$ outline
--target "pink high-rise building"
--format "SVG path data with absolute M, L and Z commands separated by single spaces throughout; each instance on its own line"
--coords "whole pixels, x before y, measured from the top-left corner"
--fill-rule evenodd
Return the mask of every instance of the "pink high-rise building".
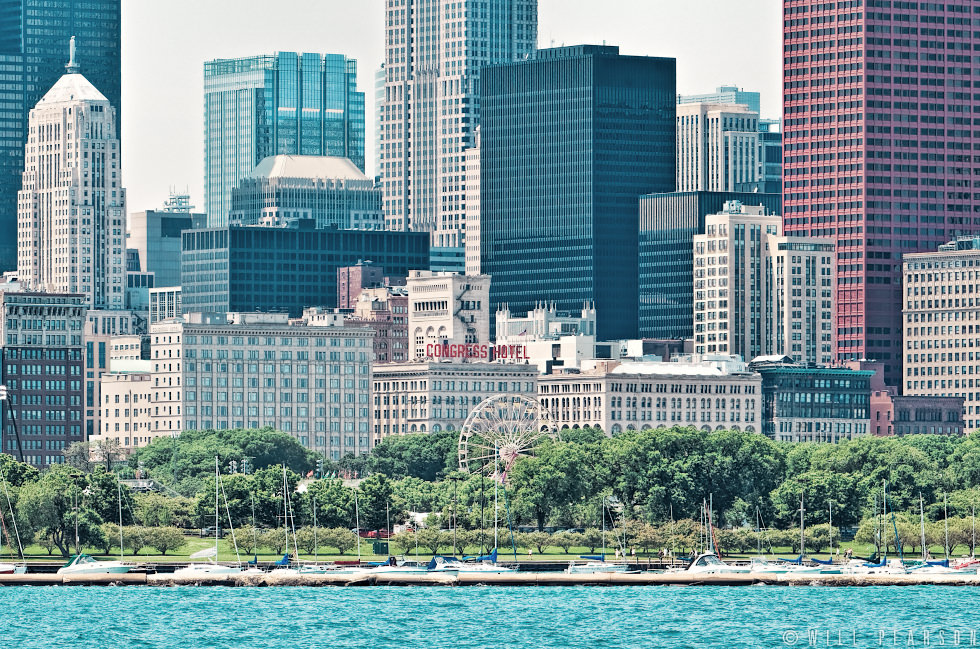
M 882 362 L 886 384 L 902 386 L 901 258 L 904 253 L 933 250 L 960 233 L 980 231 L 980 188 L 972 187 L 980 178 L 980 130 L 973 132 L 971 121 L 980 106 L 980 69 L 974 74 L 971 59 L 980 43 L 980 33 L 970 23 L 980 17 L 978 0 L 949 0 L 939 3 L 892 0 L 849 0 L 830 2 L 784 0 L 784 183 L 783 196 L 784 232 L 834 238 L 837 244 L 836 348 L 839 360 L 872 358 Z

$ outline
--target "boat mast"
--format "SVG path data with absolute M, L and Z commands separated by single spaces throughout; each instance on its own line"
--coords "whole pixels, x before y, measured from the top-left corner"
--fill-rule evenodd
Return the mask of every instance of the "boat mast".
M 887 519 L 887 481 L 883 479 L 883 493 L 882 510 L 880 532 L 880 538 L 882 546 L 883 558 L 887 561 L 887 542 L 886 535 L 884 531 L 885 520 Z
M 10 498 L 6 479 L 1 469 L 0 472 L 0 481 L 2 481 L 3 488 L 9 511 L 11 516 L 13 529 L 17 540 L 18 548 L 21 560 L 26 567 L 26 560 L 24 556 L 23 549 L 16 523 L 16 517 L 13 510 Z
M 219 524 L 219 463 L 218 456 L 215 456 L 215 471 L 216 469 L 215 478 L 215 553 L 214 562 L 217 563 L 218 557 Z
M 922 561 L 926 563 L 927 557 L 927 553 L 925 532 L 924 519 L 924 509 L 922 496 L 920 491 L 920 528 L 922 552 Z
M 828 530 L 829 534 L 830 556 L 830 560 L 833 561 L 833 537 L 832 514 L 832 500 L 828 501 L 829 517 L 829 521 Z
M 119 516 L 120 547 L 120 559 L 124 559 L 123 534 L 123 528 L 121 494 L 121 483 L 117 475 L 117 493 Z
M 805 553 L 805 539 L 804 516 L 805 509 L 804 508 L 804 492 L 801 488 L 800 513 L 800 556 L 803 557 Z
M 356 487 L 354 490 L 355 508 L 355 518 L 356 530 L 355 534 L 357 547 L 358 560 L 359 564 L 361 560 L 360 539 L 359 518 L 359 511 L 357 493 Z
M 944 492 L 944 512 L 945 534 L 945 545 L 944 549 L 945 557 L 948 562 L 949 558 L 949 536 L 948 517 L 947 496 Z
M 605 496 L 603 496 L 601 503 L 600 513 L 602 520 L 602 559 L 604 562 L 605 556 Z

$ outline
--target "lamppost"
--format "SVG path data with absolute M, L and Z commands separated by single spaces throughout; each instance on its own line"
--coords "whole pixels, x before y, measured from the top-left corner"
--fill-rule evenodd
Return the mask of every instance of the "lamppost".
M 6 402 L 15 438 L 15 442 L 20 461 L 24 462 L 23 450 L 18 431 L 16 422 L 15 413 L 12 406 L 10 396 L 6 385 L 0 385 L 0 401 Z M 2 429 L 0 429 L 0 441 L 2 441 Z M 2 451 L 2 447 L 0 447 L 0 451 Z

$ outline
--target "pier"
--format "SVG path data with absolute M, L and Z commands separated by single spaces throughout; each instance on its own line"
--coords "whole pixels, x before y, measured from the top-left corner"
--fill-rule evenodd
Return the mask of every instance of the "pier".
M 572 574 L 561 572 L 474 573 L 428 572 L 411 573 L 371 572 L 309 574 L 285 569 L 256 574 L 179 577 L 169 573 L 134 572 L 121 574 L 62 576 L 48 573 L 0 575 L 0 587 L 24 585 L 39 586 L 129 586 L 142 585 L 163 587 L 174 586 L 277 587 L 458 586 L 734 586 L 818 586 L 841 587 L 944 585 L 952 586 L 980 586 L 980 576 L 973 574 L 955 575 L 845 575 L 837 574 L 796 576 L 789 574 L 757 574 L 753 573 L 702 575 L 680 572 L 651 572 Z

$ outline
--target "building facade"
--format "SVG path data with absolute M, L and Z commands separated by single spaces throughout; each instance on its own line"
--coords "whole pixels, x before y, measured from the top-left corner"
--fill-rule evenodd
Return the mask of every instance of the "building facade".
M 964 399 L 966 431 L 970 432 L 980 428 L 980 313 L 980 238 L 964 237 L 943 245 L 935 252 L 904 255 L 904 302 L 902 319 L 904 348 L 902 392 L 906 395 L 956 397 Z
M 735 191 L 737 184 L 758 182 L 759 178 L 758 156 L 759 140 L 758 127 L 759 115 L 742 105 L 709 104 L 703 103 L 686 103 L 677 105 L 677 174 L 676 191 Z
M 638 196 L 657 191 L 672 191 L 675 181 L 675 59 L 619 55 L 618 47 L 577 46 L 539 50 L 531 60 L 486 68 L 481 79 L 481 271 L 492 276 L 491 308 L 507 303 L 514 311 L 529 311 L 540 300 L 555 301 L 561 310 L 574 310 L 586 302 L 595 303 L 599 338 L 636 338 L 638 326 L 637 243 Z
M 487 345 L 491 342 L 490 333 L 489 301 L 491 278 L 485 275 L 472 277 L 452 273 L 412 270 L 407 280 L 408 300 L 408 322 L 412 359 L 432 358 L 441 353 L 432 349 L 446 345 Z
M 405 362 L 411 360 L 410 355 L 408 290 L 404 287 L 385 287 L 365 289 L 361 292 L 351 314 L 346 319 L 349 324 L 371 327 L 375 332 L 374 343 L 374 359 L 376 363 Z
M 483 66 L 520 60 L 534 52 L 537 40 L 537 0 L 465 0 L 450 4 L 437 0 L 385 0 L 385 83 L 381 125 L 381 175 L 385 196 L 384 210 L 390 229 L 432 232 L 432 247 L 462 248 L 465 243 L 465 179 L 464 150 L 475 145 L 474 132 L 480 120 L 479 77 Z
M 381 189 L 347 158 L 319 156 L 275 155 L 265 158 L 231 190 L 229 223 L 236 225 L 277 225 L 300 219 L 312 219 L 319 228 L 384 230 Z
M 901 290 L 902 254 L 933 250 L 955 236 L 980 230 L 980 194 L 972 191 L 970 178 L 980 173 L 980 159 L 973 151 L 976 141 L 970 115 L 980 108 L 980 95 L 970 91 L 979 74 L 966 60 L 980 43 L 980 32 L 963 26 L 973 17 L 976 3 L 966 0 L 932 3 L 914 2 L 880 10 L 864 10 L 849 2 L 815 4 L 801 0 L 783 0 L 784 232 L 834 238 L 838 257 L 836 338 L 838 359 L 877 359 L 883 362 L 886 384 L 899 386 L 902 379 Z
M 337 270 L 337 309 L 354 309 L 359 300 L 362 291 L 367 288 L 379 287 L 387 284 L 383 268 L 373 263 L 359 262 L 355 265 L 342 267 Z
M 467 362 L 409 362 L 376 366 L 374 373 L 373 399 L 374 434 L 379 440 L 390 435 L 460 430 L 471 411 L 487 398 L 501 394 L 516 394 L 534 398 L 537 388 L 538 376 L 537 367 L 522 364 Z
M 746 370 L 742 363 L 708 362 L 687 363 L 596 361 L 593 368 L 580 371 L 543 376 L 538 379 L 539 400 L 551 413 L 553 420 L 560 429 L 598 427 L 610 436 L 626 431 L 691 426 L 707 431 L 728 429 L 761 432 L 762 418 L 761 377 Z
M 368 452 L 371 447 L 371 364 L 373 331 L 369 328 L 345 326 L 341 317 L 315 323 L 290 324 L 285 314 L 193 314 L 150 326 L 153 385 L 151 401 L 153 411 L 151 437 L 175 435 L 184 430 L 193 430 L 271 427 L 294 436 L 302 445 L 332 460 Z
M 2 291 L 0 296 L 0 385 L 5 386 L 7 402 L 0 401 L 0 447 L 3 452 L 39 468 L 64 462 L 63 452 L 70 444 L 87 440 L 83 426 L 83 378 L 82 338 L 86 309 L 85 296 L 48 293 Z
M 724 212 L 706 217 L 706 233 L 694 235 L 694 340 L 696 353 L 717 353 L 738 355 L 747 360 L 770 352 L 771 313 L 767 308 L 770 289 L 766 269 L 766 251 L 769 235 L 778 235 L 781 227 L 779 215 L 766 214 L 764 208 L 751 208 L 734 201 L 726 204 Z
M 823 442 L 836 443 L 857 438 L 869 433 L 872 371 L 843 368 L 822 368 L 804 367 L 794 363 L 787 357 L 773 356 L 760 358 L 750 364 L 750 369 L 761 374 L 766 436 L 778 441 L 795 442 Z
M 465 253 L 465 275 L 481 275 L 481 260 L 480 227 L 481 223 L 480 192 L 480 163 L 479 130 L 477 128 L 476 145 L 465 150 L 464 154 L 465 172 L 465 230 L 466 234 L 464 247 Z
M 129 215 L 127 238 L 127 247 L 136 251 L 138 262 L 138 269 L 154 276 L 153 287 L 170 287 L 179 286 L 181 281 L 180 272 L 181 236 L 184 230 L 198 229 L 206 227 L 206 216 L 201 213 L 192 213 L 189 205 L 181 206 L 186 196 L 173 194 L 163 209 L 134 212 Z
M 684 95 L 678 95 L 677 104 L 711 104 L 744 105 L 748 110 L 761 115 L 761 96 L 759 92 L 753 91 L 747 91 L 736 86 L 720 86 L 713 92 Z
M 391 276 L 407 276 L 410 269 L 426 268 L 429 260 L 429 237 L 424 233 L 353 230 L 316 230 L 309 220 L 290 227 L 233 226 L 184 232 L 183 237 L 181 299 L 183 312 L 214 312 L 285 311 L 298 318 L 305 307 L 316 306 L 334 308 L 337 304 L 337 269 L 368 259 L 382 265 Z
M 86 75 L 116 109 L 118 120 L 121 98 L 121 0 L 0 0 L 0 137 L 0 271 L 17 269 L 17 193 L 22 187 L 29 112 L 62 75 L 69 56 L 69 39 L 75 36 L 78 62 Z
M 148 324 L 152 324 L 160 321 L 177 317 L 182 314 L 181 303 L 181 287 L 177 286 L 175 287 L 163 287 L 150 289 L 149 296 Z
M 160 435 L 153 435 L 153 407 L 152 403 L 153 389 L 153 374 L 148 372 L 130 372 L 122 373 L 112 372 L 102 376 L 100 389 L 101 399 L 100 430 L 93 436 L 93 440 L 100 441 L 112 440 L 116 442 L 125 451 L 145 446 Z
M 693 236 L 705 233 L 705 219 L 707 215 L 721 212 L 726 202 L 735 200 L 747 206 L 763 206 L 769 214 L 781 214 L 781 194 L 766 194 L 715 192 L 672 192 L 641 196 L 639 203 L 639 331 L 641 337 L 663 339 L 685 339 L 693 337 Z
M 115 109 L 106 97 L 79 72 L 73 43 L 67 71 L 30 111 L 22 189 L 18 194 L 18 277 L 30 290 L 83 294 L 92 309 L 124 309 L 126 298 L 125 240 L 126 212 L 125 191 L 121 184 L 120 146 L 116 130 Z
M 800 363 L 825 365 L 834 363 L 832 326 L 834 313 L 834 246 L 832 240 L 808 237 L 780 237 L 781 221 L 779 216 L 766 214 L 763 207 L 750 208 L 733 201 L 727 203 L 724 212 L 706 217 L 706 235 L 694 235 L 694 341 L 696 353 L 736 354 L 750 360 L 758 356 L 776 354 L 785 355 Z
M 365 160 L 365 132 L 364 95 L 356 89 L 357 80 L 356 61 L 343 55 L 279 52 L 271 55 L 209 61 L 204 64 L 204 127 L 205 209 L 210 227 L 227 226 L 233 188 L 265 157 L 278 154 L 346 157 L 363 171 Z

